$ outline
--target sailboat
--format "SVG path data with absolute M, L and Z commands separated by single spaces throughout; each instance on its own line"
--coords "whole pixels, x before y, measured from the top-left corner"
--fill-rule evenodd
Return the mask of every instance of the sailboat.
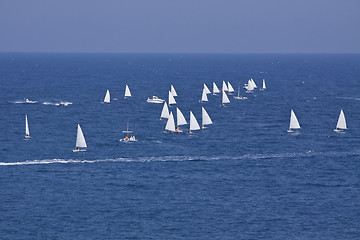
M 248 81 L 248 83 L 246 89 L 247 89 L 246 93 L 252 93 L 252 91 L 253 91 L 255 87 L 253 81 L 252 82 L 250 78 Z
M 126 142 L 133 141 L 137 141 L 134 135 L 132 135 L 133 131 L 129 131 L 129 123 L 127 123 L 127 129 L 126 131 L 122 131 L 123 133 L 127 133 L 126 134 L 125 138 L 119 140 L 122 141 Z
M 227 103 L 230 103 L 229 99 L 225 91 L 222 91 L 222 101 L 221 105 L 224 106 L 226 106 L 223 104 Z
M 175 132 L 176 128 L 175 130 L 175 123 L 174 119 L 173 114 L 171 111 L 167 122 L 165 128 L 164 132 Z
M 235 92 L 233 87 L 232 86 L 228 80 L 227 84 L 228 82 L 228 92 L 229 94 Z
M 335 129 L 333 130 L 336 132 L 342 132 L 347 129 L 346 121 L 344 113 L 342 109 L 341 109 L 337 124 Z
M 83 149 L 87 147 L 86 141 L 85 140 L 84 135 L 81 128 L 79 124 L 78 123 L 77 133 L 76 144 L 76 148 L 72 151 L 75 152 L 86 151 L 86 149 Z
M 259 90 L 265 90 L 266 88 L 265 79 L 263 79 L 262 88 Z
M 169 118 L 169 112 L 168 107 L 166 102 L 164 102 L 164 105 L 161 113 L 160 120 L 165 118 Z
M 191 132 L 195 130 L 200 130 L 200 127 L 193 113 L 192 112 L 191 110 L 190 113 L 190 126 L 189 133 L 193 133 Z
M 206 94 L 210 94 L 211 92 L 205 83 L 204 82 L 204 87 Z
M 243 99 L 247 99 L 247 97 L 243 97 L 239 95 L 240 91 L 240 87 L 239 85 L 238 92 L 237 96 L 234 96 L 234 99 L 243 100 Z
M 171 90 L 170 90 L 172 94 L 174 97 L 178 96 L 176 91 L 173 85 L 171 85 Z
M 125 98 L 124 96 L 125 100 L 127 97 L 131 97 L 132 96 L 129 88 L 127 84 L 126 86 L 125 91 Z
M 103 103 L 110 103 L 110 94 L 109 90 L 107 90 Z
M 251 82 L 252 82 L 254 88 L 257 88 L 257 86 L 254 80 L 251 78 Z
M 215 94 L 220 93 L 220 91 L 214 81 L 213 83 L 213 95 L 217 95 Z
M 183 131 L 179 129 L 179 126 L 187 124 L 187 122 L 184 116 L 180 110 L 181 109 L 177 108 L 177 122 L 176 129 L 175 133 L 183 133 Z
M 30 135 L 28 121 L 27 114 L 25 114 L 25 139 L 27 139 L 31 138 Z
M 172 91 L 169 91 L 168 102 L 169 102 L 169 106 L 171 106 L 171 104 L 176 104 L 175 98 L 174 97 L 172 93 L 170 92 Z
M 223 81 L 222 85 L 222 89 L 223 93 L 225 90 L 227 93 L 228 89 L 227 84 L 226 85 L 225 81 Z
M 203 129 L 207 128 L 204 126 L 207 125 L 213 124 L 213 123 L 210 117 L 204 107 L 202 107 L 202 129 Z
M 297 131 L 296 130 L 296 129 L 300 129 L 301 128 L 299 124 L 298 120 L 293 110 L 291 109 L 290 123 L 289 130 L 286 131 L 290 133 L 293 132 Z
M 206 90 L 207 89 L 203 88 L 202 97 L 200 101 L 201 102 L 207 102 L 208 100 L 207 93 L 206 95 Z

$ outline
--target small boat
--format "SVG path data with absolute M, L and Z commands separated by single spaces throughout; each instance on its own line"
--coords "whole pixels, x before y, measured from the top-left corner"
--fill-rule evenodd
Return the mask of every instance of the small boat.
M 190 113 L 190 127 L 189 132 L 191 135 L 192 131 L 196 130 L 200 130 L 200 127 L 193 113 L 192 112 L 191 110 Z
M 233 87 L 232 86 L 228 80 L 227 84 L 228 82 L 228 93 L 231 94 L 235 92 Z
M 261 91 L 266 90 L 265 78 L 264 80 L 263 78 L 263 84 L 261 89 L 259 90 L 263 90 Z
M 176 91 L 173 85 L 171 85 L 171 90 L 170 90 L 172 94 L 174 97 L 178 96 Z
M 217 95 L 215 94 L 220 93 L 220 91 L 214 81 L 213 83 L 213 95 Z
M 129 88 L 128 85 L 126 85 L 125 90 L 125 94 L 124 98 L 126 99 L 127 97 L 131 97 L 132 96 Z
M 173 114 L 171 111 L 167 122 L 165 128 L 164 132 L 170 132 L 174 133 L 176 131 L 175 127 L 175 123 L 174 119 Z
M 27 139 L 31 138 L 30 135 L 28 121 L 27 114 L 25 114 L 25 139 Z
M 257 86 L 254 80 L 251 78 L 251 82 L 252 82 L 254 88 L 257 88 Z
M 25 103 L 36 103 L 38 101 L 32 101 L 27 98 L 25 98 Z
M 79 124 L 78 123 L 77 133 L 76 144 L 76 148 L 72 151 L 74 152 L 78 152 L 85 151 L 87 150 L 83 148 L 87 148 L 87 145 L 85 140 L 84 135 L 81 128 Z
M 206 95 L 206 90 L 207 89 L 203 88 L 202 97 L 200 101 L 201 102 L 207 102 L 208 100 L 207 93 Z
M 177 108 L 177 122 L 176 129 L 175 133 L 183 133 L 182 129 L 181 131 L 179 127 L 179 126 L 184 125 L 188 124 L 187 123 L 187 122 L 184 116 L 180 110 L 181 109 Z
M 166 100 L 161 99 L 156 96 L 152 96 L 151 99 L 149 96 L 148 99 L 146 101 L 149 103 L 162 103 Z
M 228 90 L 227 83 L 226 85 L 225 81 L 223 81 L 222 86 L 222 91 L 225 92 L 223 91 L 227 92 Z
M 120 139 L 120 141 L 127 142 L 132 142 L 137 141 L 134 135 L 132 135 L 133 131 L 130 131 L 129 128 L 129 123 L 127 123 L 127 129 L 126 131 L 122 131 L 122 132 L 127 134 L 126 135 L 123 139 Z
M 169 114 L 170 116 L 169 112 L 168 107 L 166 102 L 164 102 L 164 105 L 161 113 L 160 120 L 165 118 L 169 118 Z
M 254 82 L 250 79 L 249 78 L 248 83 L 246 87 L 247 90 L 246 93 L 253 93 L 251 92 L 255 89 Z
M 298 120 L 293 110 L 291 108 L 291 112 L 290 121 L 289 130 L 286 131 L 290 133 L 297 131 L 296 130 L 301 128 L 299 124 Z
M 103 103 L 110 103 L 110 94 L 109 90 L 107 90 Z
M 206 94 L 210 94 L 211 92 L 205 83 L 204 82 L 204 87 Z
M 225 103 L 230 103 L 230 101 L 225 91 L 222 91 L 222 99 L 221 106 L 225 106 Z
M 347 128 L 345 116 L 343 110 L 341 109 L 337 124 L 335 129 L 333 130 L 336 132 L 345 132 L 343 131 L 347 129 Z
M 203 129 L 207 128 L 204 126 L 207 125 L 213 124 L 213 123 L 210 117 L 204 107 L 202 107 L 202 129 Z
M 174 97 L 172 93 L 171 92 L 170 90 L 169 92 L 168 101 L 170 107 L 171 105 L 172 104 L 176 104 L 175 98 Z
M 240 91 L 240 87 L 239 85 L 238 92 L 237 96 L 234 96 L 234 99 L 241 100 L 247 99 L 247 97 L 243 97 L 239 95 Z

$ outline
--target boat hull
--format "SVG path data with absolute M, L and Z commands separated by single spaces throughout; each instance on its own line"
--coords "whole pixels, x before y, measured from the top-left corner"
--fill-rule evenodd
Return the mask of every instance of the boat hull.
M 76 152 L 84 152 L 88 150 L 84 149 L 74 149 L 71 151 Z

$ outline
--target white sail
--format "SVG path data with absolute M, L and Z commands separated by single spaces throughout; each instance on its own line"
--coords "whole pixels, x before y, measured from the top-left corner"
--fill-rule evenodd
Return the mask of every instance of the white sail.
M 171 92 L 174 97 L 178 96 L 176 91 L 174 87 L 173 86 L 172 84 L 171 86 Z
M 217 94 L 215 93 L 220 93 L 220 91 L 214 81 L 213 83 L 213 95 Z
M 169 98 L 168 96 L 169 105 L 172 104 L 176 104 L 175 98 L 174 97 L 172 93 L 171 92 L 170 90 L 169 93 Z
M 190 111 L 190 131 L 195 130 L 199 130 L 200 128 L 200 127 L 193 113 Z
M 234 92 L 234 89 L 228 80 L 228 92 L 230 93 Z
M 252 82 L 254 88 L 257 88 L 257 86 L 254 80 L 251 78 L 251 82 Z
M 222 91 L 228 91 L 228 88 L 226 83 L 224 82 L 226 81 L 223 81 L 222 86 Z
M 129 88 L 127 84 L 125 90 L 125 97 L 131 97 L 131 93 Z
M 222 94 L 222 104 L 227 103 L 229 103 L 230 102 L 228 97 L 225 91 L 223 91 Z
M 247 91 L 253 91 L 254 90 L 254 86 L 252 81 L 251 80 L 251 79 L 248 80 Z
M 206 125 L 213 124 L 213 123 L 210 117 L 204 107 L 202 107 L 202 127 L 204 127 Z
M 337 124 L 336 129 L 347 129 L 346 121 L 345 116 L 343 110 L 341 110 L 340 113 Z
M 203 90 L 202 95 L 201 102 L 205 102 L 208 101 L 207 92 L 206 94 L 206 90 L 204 87 Z
M 25 116 L 25 133 L 26 131 L 25 137 L 29 137 L 30 135 L 28 122 L 27 113 Z
M 77 134 L 76 143 L 76 147 L 81 147 L 86 148 L 87 146 L 82 130 L 79 124 L 78 125 Z
M 300 129 L 300 126 L 297 118 L 293 110 L 291 108 L 291 112 L 290 123 L 289 130 L 294 129 Z
M 104 99 L 104 103 L 110 103 L 110 93 L 108 89 L 107 91 Z
M 164 105 L 161 113 L 161 117 L 159 118 L 169 118 L 169 112 L 168 107 L 166 102 L 164 102 Z
M 204 88 L 206 92 L 206 94 L 210 94 L 211 92 L 205 83 L 204 84 Z
M 177 108 L 177 126 L 183 125 L 187 124 L 187 122 L 184 116 L 180 110 L 181 109 Z
M 263 79 L 263 85 L 262 89 L 266 89 L 265 79 Z
M 165 129 L 166 130 L 170 131 L 175 132 L 175 123 L 174 118 L 172 113 L 171 111 L 168 119 L 168 120 L 166 124 Z

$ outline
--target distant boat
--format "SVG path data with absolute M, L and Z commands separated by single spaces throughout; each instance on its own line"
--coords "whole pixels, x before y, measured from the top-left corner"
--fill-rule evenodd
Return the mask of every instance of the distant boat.
M 215 94 L 220 93 L 220 91 L 214 81 L 213 83 L 213 95 L 217 95 Z
M 252 82 L 250 78 L 248 81 L 248 83 L 246 89 L 247 89 L 246 93 L 252 93 L 252 92 L 255 88 L 253 81 Z
M 28 121 L 27 114 L 25 114 L 25 139 L 27 139 L 31 138 L 30 135 Z
M 235 92 L 233 87 L 232 86 L 228 80 L 228 93 L 232 93 Z
M 230 103 L 230 101 L 225 91 L 222 91 L 222 101 L 221 105 L 224 106 L 226 106 L 223 104 L 227 103 Z
M 172 94 L 174 97 L 178 96 L 176 91 L 173 85 L 171 85 L 171 90 L 170 90 Z
M 207 93 L 206 95 L 206 90 L 207 89 L 203 88 L 202 97 L 200 101 L 201 102 L 207 102 L 208 100 Z
M 126 86 L 125 91 L 125 97 L 123 98 L 131 97 L 132 96 L 129 88 L 127 84 Z
M 110 94 L 109 90 L 107 90 L 103 103 L 110 103 Z
M 344 113 L 342 109 L 341 109 L 337 124 L 335 129 L 333 130 L 336 132 L 342 132 L 347 129 L 346 121 Z
M 207 125 L 213 124 L 213 123 L 210 117 L 204 107 L 202 107 L 202 129 L 203 129 L 207 128 L 204 126 Z
M 168 107 L 166 102 L 164 102 L 164 105 L 161 113 L 160 120 L 165 118 L 169 118 L 169 112 Z
M 228 89 L 227 85 L 224 80 L 222 83 L 222 89 L 223 93 L 225 90 L 227 93 Z
M 76 148 L 72 151 L 74 152 L 85 151 L 87 150 L 83 148 L 87 148 L 87 145 L 85 140 L 84 135 L 81 128 L 79 124 L 78 123 L 77 133 L 76 144 Z
M 262 88 L 259 90 L 265 90 L 266 88 L 265 79 L 263 79 Z
M 170 107 L 171 105 L 172 104 L 176 104 L 175 98 L 174 97 L 172 93 L 171 92 L 170 90 L 169 92 L 168 101 Z
M 174 119 L 173 114 L 171 111 L 165 127 L 165 132 L 167 131 L 171 132 L 175 132 L 176 128 L 175 130 L 175 123 Z
M 121 141 L 127 142 L 132 141 L 137 141 L 134 135 L 132 135 L 133 131 L 130 131 L 129 128 L 129 123 L 127 123 L 127 130 L 125 131 L 123 131 L 121 132 L 126 133 L 126 136 L 122 139 L 119 140 Z
M 211 92 L 205 83 L 204 82 L 204 87 L 206 94 L 210 94 Z
M 297 130 L 295 129 L 299 129 L 301 128 L 299 124 L 298 120 L 293 110 L 291 109 L 290 123 L 288 132 L 294 132 Z
M 191 132 L 195 130 L 200 130 L 200 127 L 193 113 L 192 112 L 191 110 L 190 113 L 190 126 L 189 133 L 193 133 Z
M 166 100 L 161 99 L 156 96 L 152 96 L 151 99 L 149 96 L 148 99 L 146 101 L 149 103 L 162 103 Z
M 243 97 L 239 95 L 240 91 L 240 87 L 239 85 L 238 92 L 237 96 L 234 96 L 234 99 L 242 100 L 247 99 L 247 97 Z
M 179 129 L 179 126 L 187 124 L 187 122 L 184 116 L 180 110 L 181 109 L 177 108 L 177 120 L 176 131 L 174 132 L 178 133 L 182 133 L 183 131 Z

